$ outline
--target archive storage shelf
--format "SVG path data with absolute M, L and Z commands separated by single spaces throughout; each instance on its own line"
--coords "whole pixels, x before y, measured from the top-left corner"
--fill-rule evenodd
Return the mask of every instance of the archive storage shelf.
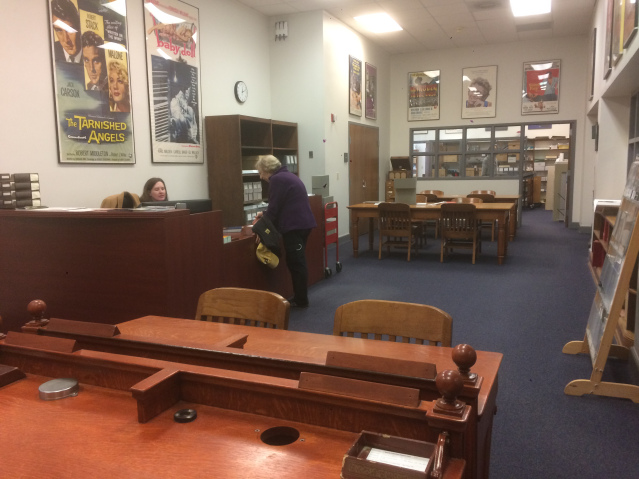
M 260 181 L 259 174 L 254 166 L 259 155 L 273 154 L 294 173 L 298 173 L 298 141 L 297 124 L 288 122 L 237 115 L 222 115 L 220 116 L 206 116 L 205 122 L 207 145 L 207 153 L 209 196 L 214 210 L 218 209 L 223 212 L 223 226 L 228 227 L 248 224 L 256 213 L 264 209 L 263 201 L 268 197 L 268 184 Z

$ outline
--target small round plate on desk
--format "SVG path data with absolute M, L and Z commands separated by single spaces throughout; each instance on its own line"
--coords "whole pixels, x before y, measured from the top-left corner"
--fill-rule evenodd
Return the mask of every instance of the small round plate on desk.
M 79 389 L 79 384 L 77 380 L 70 378 L 62 378 L 60 379 L 56 379 L 43 383 L 39 388 L 39 397 L 43 400 L 54 400 L 68 397 L 77 396 Z

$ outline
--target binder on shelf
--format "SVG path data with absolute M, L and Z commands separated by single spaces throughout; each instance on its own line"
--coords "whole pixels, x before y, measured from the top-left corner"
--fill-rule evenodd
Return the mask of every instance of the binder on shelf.
M 11 188 L 15 191 L 27 190 L 34 191 L 39 191 L 40 189 L 39 182 L 12 182 L 11 184 Z
M 0 173 L 0 180 L 1 182 L 10 181 L 11 175 L 12 174 L 6 173 Z
M 16 200 L 16 207 L 21 208 L 21 207 L 36 206 L 41 206 L 41 203 L 40 199 L 19 199 L 21 200 Z
M 16 183 L 35 182 L 39 182 L 39 174 L 37 173 L 16 173 L 11 175 L 11 181 L 15 182 Z

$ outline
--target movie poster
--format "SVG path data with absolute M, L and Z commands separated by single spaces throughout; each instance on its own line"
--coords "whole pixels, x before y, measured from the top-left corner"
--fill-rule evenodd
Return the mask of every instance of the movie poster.
M 369 63 L 365 63 L 365 117 L 369 119 L 377 119 L 377 68 Z
M 522 107 L 521 115 L 547 113 L 558 113 L 559 98 L 560 90 L 560 60 L 555 61 L 533 62 L 524 63 Z
M 349 57 L 349 114 L 361 117 L 362 115 L 362 86 L 361 88 L 362 80 L 362 61 L 350 56 Z
M 199 12 L 197 8 L 177 0 L 145 0 L 144 9 L 150 106 L 152 149 L 152 161 L 158 163 L 203 163 L 200 74 L 199 37 Z
M 439 103 L 439 94 L 440 70 L 434 71 L 426 71 L 409 73 L 408 84 L 409 97 L 408 100 L 408 121 L 429 120 L 438 120 L 440 108 Z
M 497 82 L 497 66 L 484 66 L 480 67 L 472 67 L 462 69 L 462 118 L 466 119 L 473 118 L 487 118 L 496 116 Z
M 126 5 L 124 0 L 108 3 L 103 0 L 50 0 L 51 35 L 59 156 L 59 163 L 135 163 L 127 42 Z

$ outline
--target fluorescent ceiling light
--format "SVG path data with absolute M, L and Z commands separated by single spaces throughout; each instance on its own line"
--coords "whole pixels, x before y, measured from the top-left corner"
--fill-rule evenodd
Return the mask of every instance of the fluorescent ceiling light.
M 115 0 L 108 3 L 102 5 L 104 6 L 125 17 L 126 17 L 126 0 Z
M 168 24 L 173 24 L 182 23 L 186 21 L 179 17 L 174 16 L 164 12 L 157 7 L 151 3 L 145 2 L 144 6 L 159 23 Z
M 76 30 L 67 24 L 62 21 L 58 19 L 53 24 L 58 27 L 68 32 L 69 33 L 77 33 L 77 30 Z
M 530 16 L 551 13 L 551 0 L 510 0 L 511 8 L 514 16 L 519 17 Z
M 373 14 L 355 17 L 355 20 L 362 24 L 367 29 L 375 33 L 383 33 L 403 30 L 387 13 L 378 13 L 377 14 Z

